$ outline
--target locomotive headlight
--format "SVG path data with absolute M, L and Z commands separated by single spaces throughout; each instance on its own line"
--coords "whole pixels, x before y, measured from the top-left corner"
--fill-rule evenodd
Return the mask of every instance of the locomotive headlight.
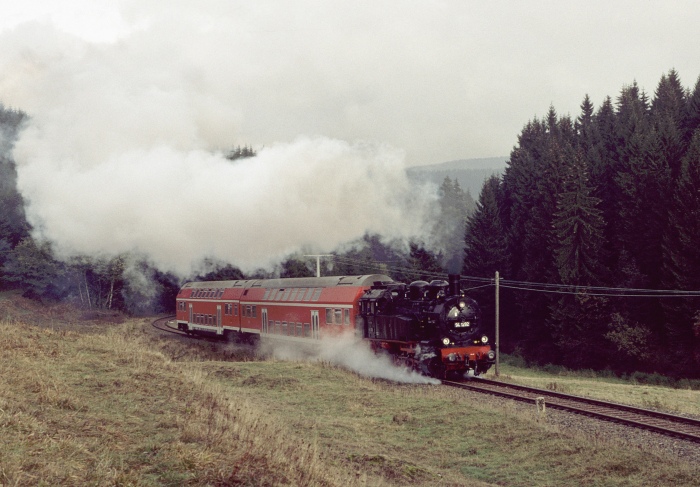
M 488 342 L 488 337 L 485 335 L 484 334 L 481 338 L 481 342 L 484 344 L 487 344 Z
M 450 344 L 450 339 L 446 337 L 442 339 L 442 343 L 446 346 Z
M 464 301 L 460 301 L 459 304 L 459 308 L 462 309 L 466 307 L 466 302 Z

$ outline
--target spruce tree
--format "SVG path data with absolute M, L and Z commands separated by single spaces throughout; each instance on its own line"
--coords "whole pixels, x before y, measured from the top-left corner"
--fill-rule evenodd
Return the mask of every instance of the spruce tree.
M 586 163 L 582 153 L 578 152 L 570 163 L 569 173 L 564 182 L 564 190 L 560 195 L 553 224 L 556 239 L 555 250 L 556 263 L 561 283 L 571 285 L 570 294 L 560 297 L 551 307 L 552 314 L 548 322 L 561 356 L 567 365 L 595 367 L 604 363 L 605 351 L 601 344 L 606 330 L 606 317 L 609 313 L 607 299 L 591 295 L 585 287 L 598 284 L 604 275 L 601 262 L 604 246 L 603 230 L 605 225 L 601 211 L 598 207 L 600 200 L 592 195 L 593 190 L 590 184 Z
M 598 207 L 601 200 L 595 197 L 589 180 L 587 166 L 581 153 L 576 153 L 564 183 L 564 189 L 559 197 L 553 223 L 556 242 L 554 251 L 558 273 L 562 283 L 577 286 L 597 285 L 603 277 L 602 267 L 604 243 L 603 229 L 605 225 L 601 211 Z
M 474 202 L 470 194 L 462 189 L 458 180 L 445 177 L 439 191 L 439 210 L 433 230 L 431 246 L 444 256 L 443 267 L 452 273 L 457 273 L 462 265 L 464 246 L 463 237 L 467 219 L 474 210 Z
M 695 132 L 688 151 L 682 160 L 680 174 L 673 194 L 668 229 L 663 235 L 663 284 L 665 288 L 683 290 L 700 290 L 700 219 L 697 215 L 700 211 L 700 127 Z M 665 338 L 668 343 L 668 349 L 679 369 L 692 370 L 696 376 L 700 374 L 700 336 L 693 331 L 700 305 L 698 298 L 670 298 L 663 301 L 665 316 Z
M 507 233 L 502 221 L 500 208 L 503 197 L 500 178 L 494 175 L 485 181 L 480 194 L 476 211 L 469 217 L 465 235 L 464 261 L 462 275 L 468 277 L 493 278 L 496 271 L 507 279 L 512 277 L 508 250 Z M 468 290 L 470 296 L 477 300 L 481 305 L 483 322 L 488 330 L 495 321 L 495 300 L 493 287 L 483 287 L 482 281 L 476 280 L 475 290 Z M 512 349 L 520 337 L 512 305 L 501 310 L 502 338 L 501 343 L 504 349 Z M 512 302 L 512 295 L 505 288 L 501 294 L 505 302 Z
M 500 194 L 500 178 L 494 175 L 485 181 L 477 205 L 476 211 L 469 217 L 465 234 L 464 263 L 462 269 L 463 274 L 482 277 L 491 277 L 497 271 L 505 275 L 510 275 L 509 257 L 507 243 L 507 234 L 502 223 L 499 206 Z
M 700 127 L 700 75 L 697 80 L 693 91 L 689 95 L 687 101 L 687 105 L 686 112 L 687 110 L 685 133 L 685 138 L 689 143 L 698 127 Z
M 685 130 L 688 125 L 687 118 L 688 113 L 685 92 L 675 70 L 671 70 L 668 75 L 662 76 L 655 93 L 655 97 L 651 104 L 650 115 L 662 164 L 670 168 L 672 178 L 674 179 L 678 176 L 682 156 L 686 149 L 688 142 L 685 137 Z

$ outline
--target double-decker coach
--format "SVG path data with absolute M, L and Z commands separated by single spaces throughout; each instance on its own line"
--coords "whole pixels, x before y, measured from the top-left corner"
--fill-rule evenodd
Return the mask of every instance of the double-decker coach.
M 359 313 L 358 302 L 366 290 L 376 283 L 393 281 L 386 275 L 365 275 L 306 278 L 189 282 L 181 288 L 176 301 L 178 329 L 191 333 L 220 335 L 230 339 L 253 341 L 260 337 L 269 337 L 292 342 L 309 342 L 327 335 L 335 335 L 355 329 L 355 320 Z

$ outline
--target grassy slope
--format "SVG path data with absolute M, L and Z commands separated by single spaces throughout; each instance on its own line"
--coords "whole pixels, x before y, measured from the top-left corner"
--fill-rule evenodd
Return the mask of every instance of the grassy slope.
M 569 394 L 579 395 L 631 405 L 638 407 L 658 410 L 675 414 L 690 415 L 700 417 L 700 391 L 687 388 L 674 389 L 667 387 L 639 384 L 632 381 L 608 377 L 597 377 L 591 373 L 579 373 L 563 370 L 557 373 L 550 373 L 539 370 L 505 364 L 500 367 L 500 377 L 496 379 L 493 369 L 484 377 L 540 388 L 552 390 Z
M 171 340 L 144 335 L 141 322 L 115 325 L 105 333 L 87 335 L 33 327 L 24 321 L 0 322 L 0 484 L 5 485 L 523 485 L 696 485 L 700 469 L 677 459 L 639 450 L 630 451 L 615 443 L 553 428 L 528 413 L 466 401 L 460 392 L 433 386 L 404 386 L 368 380 L 326 364 L 207 361 L 206 347 L 185 353 Z M 174 356 L 187 357 L 187 361 L 171 361 Z

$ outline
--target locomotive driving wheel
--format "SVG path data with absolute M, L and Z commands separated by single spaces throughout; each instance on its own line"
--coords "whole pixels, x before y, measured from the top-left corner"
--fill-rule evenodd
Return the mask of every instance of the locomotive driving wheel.
M 418 369 L 422 374 L 444 380 L 446 371 L 445 367 L 440 359 L 436 348 L 428 345 L 421 345 L 416 349 L 415 360 L 418 365 Z

